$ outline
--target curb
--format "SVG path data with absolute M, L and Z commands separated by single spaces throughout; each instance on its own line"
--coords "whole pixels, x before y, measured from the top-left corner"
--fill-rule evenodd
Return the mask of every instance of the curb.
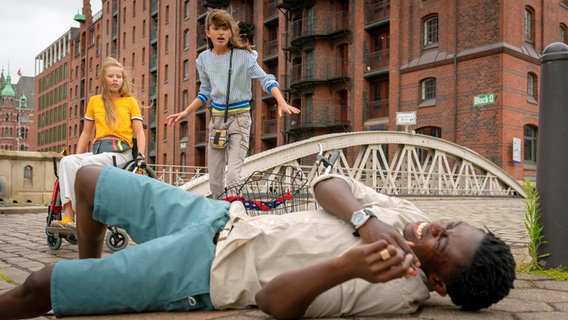
M 0 206 L 0 214 L 29 214 L 46 213 L 47 215 L 48 207 L 46 206 L 23 206 L 19 207 L 13 206 Z

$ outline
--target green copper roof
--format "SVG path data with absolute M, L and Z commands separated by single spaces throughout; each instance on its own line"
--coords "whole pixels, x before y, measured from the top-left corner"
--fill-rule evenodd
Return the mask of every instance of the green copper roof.
M 9 74 L 6 78 L 6 85 L 0 94 L 0 97 L 15 97 L 15 92 L 11 85 L 11 77 Z

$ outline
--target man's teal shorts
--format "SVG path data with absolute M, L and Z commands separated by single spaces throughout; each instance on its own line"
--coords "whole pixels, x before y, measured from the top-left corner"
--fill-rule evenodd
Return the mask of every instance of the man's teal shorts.
M 97 180 L 93 218 L 107 225 L 123 227 L 136 244 L 102 259 L 68 260 L 56 263 L 51 278 L 51 293 L 52 307 L 56 316 L 60 317 L 69 315 L 124 313 L 148 311 L 187 311 L 195 309 L 209 310 L 213 308 L 209 296 L 209 272 L 215 253 L 214 237 L 224 226 L 228 218 L 229 202 L 204 198 L 156 180 L 111 167 L 106 167 Z

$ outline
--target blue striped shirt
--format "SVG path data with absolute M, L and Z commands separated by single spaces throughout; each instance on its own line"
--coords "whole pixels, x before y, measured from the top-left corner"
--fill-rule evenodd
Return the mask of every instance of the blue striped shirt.
M 257 62 L 258 54 L 256 51 L 249 52 L 243 49 L 234 49 L 233 56 L 229 105 L 229 112 L 234 112 L 250 110 L 250 106 L 249 102 L 252 97 L 252 93 L 251 89 L 252 83 L 251 79 L 259 79 L 262 87 L 265 92 L 269 93 L 273 87 L 278 87 L 278 83 L 274 75 L 266 73 Z M 230 51 L 222 55 L 214 55 L 209 48 L 208 50 L 201 52 L 196 60 L 196 66 L 201 82 L 200 88 L 197 98 L 201 100 L 204 104 L 210 100 L 213 113 L 216 114 L 224 113 L 226 101 L 226 97 Z

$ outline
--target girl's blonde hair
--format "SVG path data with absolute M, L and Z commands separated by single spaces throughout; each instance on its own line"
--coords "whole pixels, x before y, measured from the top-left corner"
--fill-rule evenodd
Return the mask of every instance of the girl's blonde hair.
M 126 97 L 133 96 L 133 88 L 131 79 L 129 75 L 125 70 L 123 65 L 115 59 L 111 57 L 107 57 L 104 61 L 102 65 L 99 77 L 102 90 L 102 94 L 101 94 L 104 106 L 105 112 L 105 120 L 107 124 L 110 128 L 116 128 L 117 124 L 117 116 L 114 107 L 113 101 L 110 90 L 107 85 L 106 80 L 106 76 L 109 67 L 117 67 L 121 69 L 122 73 L 123 83 L 119 91 L 120 97 Z
M 233 18 L 227 11 L 220 9 L 213 9 L 207 15 L 205 27 L 207 31 L 213 25 L 220 27 L 226 27 L 231 30 L 232 35 L 229 40 L 229 47 L 231 48 L 244 49 L 252 53 L 252 46 L 248 43 L 243 42 L 240 36 L 240 29 L 237 22 Z M 213 44 L 210 38 L 207 38 L 207 45 L 209 49 L 213 48 Z

